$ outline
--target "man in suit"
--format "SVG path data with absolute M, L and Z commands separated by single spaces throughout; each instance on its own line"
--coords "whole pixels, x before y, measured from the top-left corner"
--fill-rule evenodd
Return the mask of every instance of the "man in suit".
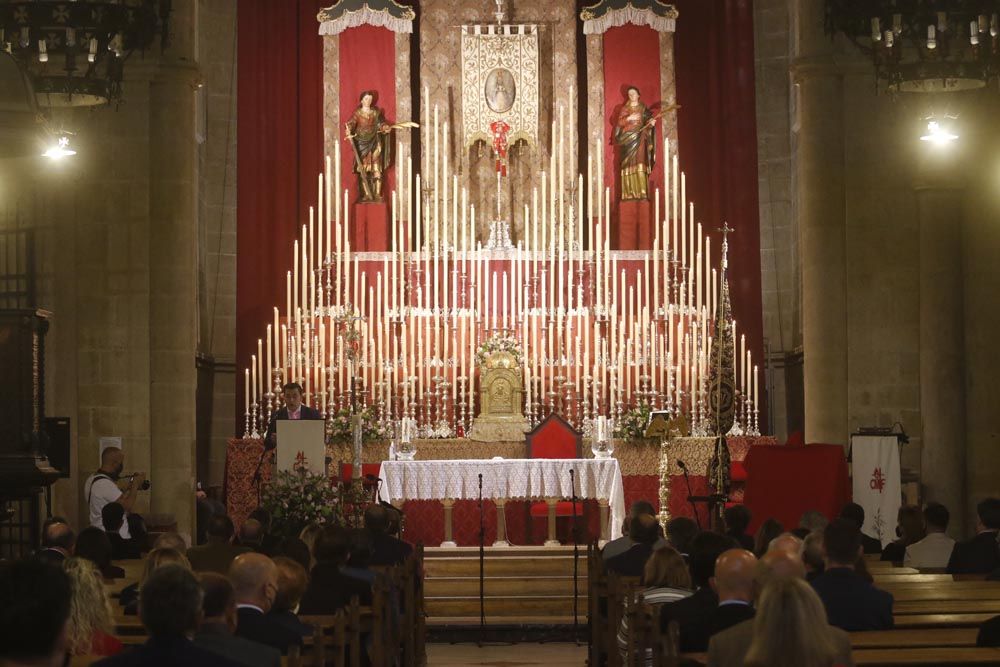
M 636 517 L 644 514 L 649 515 L 655 515 L 656 513 L 651 503 L 641 499 L 634 502 L 630 508 L 628 516 L 623 523 L 623 535 L 606 543 L 600 552 L 603 559 L 606 561 L 627 551 L 636 543 L 629 534 L 630 532 L 631 521 Z
M 737 543 L 729 537 L 715 533 L 706 531 L 698 534 L 692 543 L 689 567 L 693 584 L 696 588 L 695 593 L 684 599 L 662 605 L 660 615 L 661 629 L 666 632 L 671 621 L 675 620 L 679 622 L 681 652 L 705 652 L 708 642 L 708 620 L 718 607 L 719 598 L 709 582 L 715 574 L 715 564 L 720 555 L 726 551 L 738 547 Z
M 863 527 L 865 522 L 865 512 L 863 506 L 852 502 L 845 505 L 840 514 L 840 518 L 849 520 L 856 525 L 859 531 L 863 531 Z M 861 538 L 861 542 L 864 554 L 881 554 L 882 550 L 882 543 L 877 539 L 860 532 Z
M 308 584 L 308 574 L 304 566 L 293 559 L 283 556 L 279 556 L 273 559 L 278 570 L 277 589 L 274 601 L 268 615 L 274 621 L 303 636 L 312 635 L 312 628 L 302 623 L 295 612 L 299 606 Z
M 102 507 L 102 522 L 112 548 L 112 560 L 141 559 L 141 549 L 134 539 L 125 539 L 120 534 L 120 529 L 126 518 L 126 512 L 123 506 L 117 502 L 111 502 Z
M 232 520 L 227 515 L 213 515 L 209 521 L 207 529 L 207 544 L 192 547 L 187 550 L 187 556 L 195 573 L 208 571 L 226 575 L 235 557 L 251 551 L 248 547 L 233 545 L 234 529 Z
M 233 562 L 229 571 L 229 578 L 233 585 L 236 599 L 238 620 L 236 632 L 237 636 L 268 645 L 277 649 L 283 654 L 287 653 L 289 646 L 302 644 L 302 635 L 291 630 L 267 615 L 273 605 L 278 590 L 278 573 L 277 566 L 269 557 L 249 551 L 237 557 Z
M 349 603 L 352 597 L 357 596 L 361 605 L 369 605 L 372 601 L 372 588 L 369 583 L 344 573 L 350 554 L 350 545 L 351 535 L 349 530 L 333 526 L 326 526 L 317 537 L 313 549 L 316 563 L 312 570 L 309 584 L 299 606 L 299 613 L 305 615 L 325 615 L 334 614 Z
M 989 574 L 1000 566 L 1000 547 L 998 547 L 998 530 L 1000 530 L 1000 498 L 986 498 L 977 505 L 977 535 L 969 540 L 956 543 L 947 565 L 947 572 L 954 574 Z
M 281 662 L 281 654 L 277 649 L 234 635 L 237 625 L 237 616 L 236 600 L 233 586 L 225 576 L 212 572 L 205 572 L 199 578 L 204 591 L 203 608 L 203 620 L 194 640 L 195 645 L 240 663 L 248 667 L 278 667 Z
M 150 637 L 146 643 L 132 650 L 94 663 L 100 667 L 146 667 L 162 665 L 184 665 L 188 667 L 206 667 L 215 666 L 236 667 L 240 664 L 194 644 L 189 638 L 197 629 L 202 617 L 202 590 L 195 576 L 182 565 L 171 564 L 155 569 L 143 583 L 140 594 L 139 615 Z
M 647 559 L 652 553 L 654 544 L 660 539 L 659 531 L 660 527 L 655 517 L 649 514 L 641 514 L 631 518 L 629 530 L 629 537 L 633 543 L 627 550 L 606 560 L 606 568 L 608 572 L 613 572 L 623 576 L 642 577 Z
M 860 533 L 852 521 L 845 519 L 835 519 L 824 529 L 825 571 L 811 582 L 826 608 L 829 623 L 846 631 L 884 630 L 893 628 L 893 599 L 892 595 L 875 587 L 855 572 L 855 563 L 863 556 Z
M 750 551 L 743 549 L 731 549 L 722 553 L 715 562 L 714 575 L 710 580 L 710 584 L 719 599 L 718 607 L 707 617 L 707 635 L 711 636 L 736 624 L 754 617 L 754 585 L 757 563 L 757 559 Z
M 389 510 L 381 505 L 373 504 L 366 509 L 364 515 L 364 524 L 371 537 L 372 551 L 368 566 L 392 566 L 401 564 L 409 557 L 413 550 L 412 546 L 402 540 L 388 534 L 389 520 Z
M 66 558 L 72 556 L 75 543 L 75 533 L 62 517 L 54 517 L 45 522 L 42 529 L 41 549 L 35 555 L 37 560 L 61 567 Z
M 68 624 L 71 600 L 71 586 L 69 578 L 61 568 L 38 560 L 23 560 L 0 563 L 0 664 L 60 667 L 65 663 L 68 646 Z
M 321 420 L 322 416 L 319 411 L 303 404 L 302 387 L 298 384 L 293 382 L 284 385 L 282 392 L 285 405 L 275 412 L 269 424 L 265 438 L 265 447 L 269 450 L 275 448 L 277 444 L 276 425 L 277 420 Z
M 950 518 L 947 508 L 939 503 L 931 502 L 924 508 L 923 515 L 927 534 L 924 538 L 906 547 L 903 561 L 904 567 L 923 568 L 945 568 L 954 549 L 955 540 L 947 536 L 946 532 Z
M 746 533 L 752 518 L 751 512 L 745 505 L 739 504 L 724 509 L 724 520 L 726 527 L 726 534 L 736 540 L 742 548 L 752 552 L 755 546 L 753 536 Z

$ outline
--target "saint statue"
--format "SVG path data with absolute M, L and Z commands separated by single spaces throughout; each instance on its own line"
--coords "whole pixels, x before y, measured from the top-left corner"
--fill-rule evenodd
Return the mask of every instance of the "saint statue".
M 389 134 L 394 127 L 386 122 L 383 111 L 374 105 L 376 91 L 368 90 L 361 94 L 359 104 L 346 125 L 346 140 L 351 142 L 355 154 L 354 171 L 358 175 L 359 185 L 359 202 L 381 202 L 383 174 L 390 164 L 392 143 Z
M 620 108 L 614 120 L 613 140 L 616 146 L 619 162 L 622 200 L 648 200 L 648 182 L 654 165 L 655 149 L 655 123 L 657 118 L 644 103 L 640 101 L 640 92 L 635 86 L 629 86 L 626 91 L 628 99 Z

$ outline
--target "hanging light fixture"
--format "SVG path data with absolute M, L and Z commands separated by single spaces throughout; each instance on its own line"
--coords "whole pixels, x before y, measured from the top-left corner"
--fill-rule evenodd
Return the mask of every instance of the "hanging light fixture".
M 55 160 L 59 160 L 76 155 L 76 151 L 70 147 L 70 142 L 69 135 L 64 133 L 57 136 L 53 144 L 48 147 L 42 156 Z
M 928 142 L 938 146 L 943 146 L 951 143 L 958 139 L 959 135 L 953 133 L 947 125 L 942 125 L 942 122 L 933 117 L 927 118 L 927 129 L 925 134 L 920 137 L 921 141 Z
M 39 105 L 45 107 L 91 106 L 119 102 L 122 97 L 122 85 L 125 62 L 136 51 L 145 51 L 160 36 L 162 47 L 166 42 L 171 0 L 9 0 L 0 5 L 0 49 L 12 55 L 32 80 Z
M 890 92 L 943 93 L 980 89 L 996 81 L 1000 71 L 1000 0 L 826 0 L 826 31 L 830 36 L 840 32 L 862 51 L 871 56 L 875 70 L 877 84 Z

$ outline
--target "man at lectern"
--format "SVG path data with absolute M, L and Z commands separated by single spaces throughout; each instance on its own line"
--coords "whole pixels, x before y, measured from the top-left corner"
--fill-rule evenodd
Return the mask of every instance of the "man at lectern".
M 302 403 L 302 387 L 297 383 L 292 382 L 284 385 L 282 391 L 284 406 L 274 413 L 268 427 L 265 439 L 266 449 L 274 449 L 277 445 L 276 422 L 280 420 L 322 420 L 321 412 Z

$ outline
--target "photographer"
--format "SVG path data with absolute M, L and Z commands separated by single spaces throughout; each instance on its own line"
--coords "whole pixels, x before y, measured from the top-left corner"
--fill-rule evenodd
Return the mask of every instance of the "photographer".
M 101 454 L 101 464 L 96 473 L 87 479 L 84 486 L 84 494 L 87 499 L 89 510 L 90 525 L 103 529 L 102 512 L 107 503 L 117 502 L 124 508 L 127 514 L 132 511 L 139 490 L 145 490 L 149 488 L 145 473 L 137 473 L 130 477 L 124 491 L 118 485 L 120 476 L 124 468 L 124 454 L 120 448 L 108 447 Z M 119 531 L 119 535 L 126 540 L 132 537 L 129 526 L 129 521 L 124 521 Z

